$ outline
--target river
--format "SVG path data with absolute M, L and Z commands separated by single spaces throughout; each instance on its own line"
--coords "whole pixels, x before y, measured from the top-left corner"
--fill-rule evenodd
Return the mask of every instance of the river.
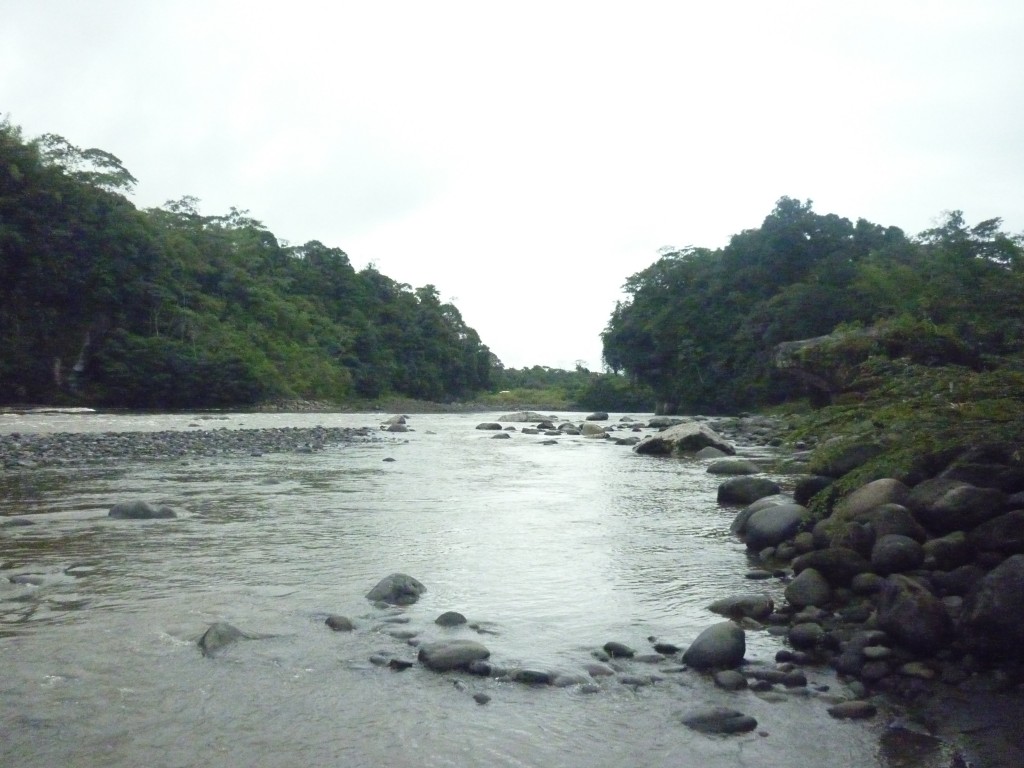
M 746 581 L 750 565 L 743 546 L 727 533 L 735 511 L 715 504 L 718 479 L 700 461 L 639 456 L 613 442 L 565 436 L 552 445 L 517 431 L 506 441 L 473 427 L 500 414 L 412 415 L 410 431 L 314 452 L 9 470 L 0 475 L 0 516 L 30 518 L 36 525 L 0 528 L 0 577 L 32 575 L 37 584 L 0 583 L 0 766 L 144 766 L 651 766 L 890 766 L 878 748 L 885 715 L 869 721 L 835 721 L 827 715 L 827 695 L 843 693 L 843 684 L 826 668 L 808 668 L 808 689 L 726 693 L 700 673 L 673 670 L 679 662 L 633 663 L 628 672 L 657 677 L 653 686 L 624 685 L 612 678 L 599 681 L 598 688 L 534 686 L 413 667 L 401 673 L 369 662 L 376 652 L 413 660 L 417 651 L 394 632 L 416 632 L 418 641 L 456 635 L 483 641 L 499 664 L 581 673 L 593 650 L 614 639 L 647 653 L 651 637 L 685 647 L 703 628 L 721 620 L 706 609 L 717 598 L 759 590 L 781 597 L 781 583 Z M 318 425 L 375 428 L 383 417 L 371 414 L 272 414 L 168 415 L 0 415 L 0 433 L 223 429 Z M 758 719 L 757 731 L 730 737 L 705 736 L 680 724 L 680 713 L 707 705 L 728 705 Z M 396 614 L 374 608 L 363 596 L 380 578 L 399 570 L 428 586 L 420 601 Z M 201 656 L 195 641 L 216 620 L 269 637 L 237 643 L 211 658 Z M 138 499 L 169 504 L 180 512 L 173 520 L 132 521 L 108 519 L 110 505 Z M 771 665 L 782 642 L 766 632 L 747 632 L 747 660 Z M 432 620 L 448 609 L 464 613 L 477 628 L 443 629 Z M 333 632 L 323 624 L 328 613 L 350 616 L 358 627 L 351 633 Z M 474 692 L 491 697 L 484 706 L 473 701 Z

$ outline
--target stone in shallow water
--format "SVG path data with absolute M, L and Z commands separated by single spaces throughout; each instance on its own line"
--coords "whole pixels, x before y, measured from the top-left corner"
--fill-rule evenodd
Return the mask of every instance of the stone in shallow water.
M 347 617 L 339 615 L 329 615 L 324 624 L 335 631 L 352 631 L 354 628 L 352 621 Z
M 400 573 L 393 573 L 381 580 L 371 591 L 367 593 L 366 598 L 372 602 L 380 602 L 399 605 L 408 605 L 416 602 L 421 594 L 428 591 L 424 585 L 413 577 Z
M 828 714 L 834 718 L 839 719 L 863 719 L 873 717 L 877 712 L 877 708 L 869 702 L 860 700 L 853 700 L 840 703 L 828 708 Z
M 475 661 L 486 659 L 490 656 L 490 651 L 480 643 L 469 640 L 452 640 L 450 641 L 441 641 L 425 644 L 419 648 L 418 660 L 425 666 L 435 671 L 447 671 L 466 668 Z
M 721 707 L 711 707 L 690 712 L 682 715 L 682 723 L 694 730 L 704 733 L 734 734 L 752 731 L 757 727 L 757 721 L 752 717 L 732 709 Z

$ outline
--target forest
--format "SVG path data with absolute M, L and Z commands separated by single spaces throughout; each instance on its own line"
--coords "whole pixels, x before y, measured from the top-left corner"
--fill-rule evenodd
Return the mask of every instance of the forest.
M 224 215 L 203 215 L 195 198 L 185 197 L 155 209 L 139 210 L 126 198 L 136 182 L 117 157 L 100 149 L 83 149 L 52 133 L 27 141 L 18 127 L 0 120 L 0 403 L 82 404 L 119 407 L 172 409 L 248 405 L 297 397 L 334 402 L 392 394 L 432 401 L 457 400 L 488 389 L 498 361 L 452 303 L 444 302 L 432 284 L 416 288 L 395 281 L 370 266 L 356 271 L 343 251 L 314 240 L 298 246 L 283 243 L 261 222 L 234 208 Z
M 625 282 L 626 299 L 617 305 L 602 336 L 607 366 L 652 389 L 663 412 L 725 412 L 769 406 L 805 397 L 820 406 L 864 396 L 865 364 L 899 360 L 915 370 L 951 368 L 978 373 L 1024 370 L 1024 239 L 1003 232 L 1000 218 L 969 225 L 960 211 L 946 212 L 934 228 L 911 237 L 898 228 L 814 212 L 811 202 L 782 197 L 759 228 L 741 231 L 723 249 L 688 248 L 669 252 Z

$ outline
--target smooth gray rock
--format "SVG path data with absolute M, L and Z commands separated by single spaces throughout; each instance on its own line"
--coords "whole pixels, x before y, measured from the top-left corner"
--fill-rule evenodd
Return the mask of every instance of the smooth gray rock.
M 454 611 L 447 611 L 438 616 L 435 620 L 435 624 L 442 626 L 450 627 L 462 625 L 467 623 L 467 618 L 461 613 Z
M 936 501 L 929 506 L 914 511 L 916 517 L 927 529 L 938 535 L 960 530 L 968 531 L 981 524 L 1002 514 L 1005 510 L 1006 493 L 993 488 L 983 488 L 967 485 L 960 485 L 947 491 Z
M 751 460 L 734 458 L 716 461 L 708 466 L 706 471 L 710 474 L 739 476 L 760 474 L 763 470 Z
M 714 447 L 730 455 L 735 455 L 735 448 L 706 425 L 693 422 L 686 422 L 670 427 L 655 435 L 649 435 L 642 440 L 632 449 L 639 455 L 669 455 L 695 452 L 707 446 Z
M 490 651 L 480 643 L 472 640 L 454 639 L 456 640 L 439 641 L 421 645 L 418 654 L 418 660 L 425 666 L 431 670 L 441 672 L 467 668 L 474 662 L 486 659 L 490 656 Z
M 428 591 L 424 585 L 413 577 L 400 573 L 393 573 L 381 580 L 371 591 L 367 593 L 366 598 L 372 602 L 381 602 L 398 605 L 408 605 L 416 602 L 421 594 Z
M 701 632 L 683 655 L 683 662 L 694 669 L 720 669 L 733 668 L 742 663 L 746 650 L 744 630 L 732 621 L 727 621 L 710 626 Z
M 748 732 L 754 730 L 757 726 L 757 719 L 732 709 L 721 707 L 712 707 L 692 711 L 683 715 L 681 719 L 682 723 L 692 729 L 704 733 L 731 734 Z
M 943 603 L 921 583 L 906 576 L 896 574 L 888 577 L 882 584 L 878 606 L 878 627 L 886 632 L 901 644 L 912 650 L 923 653 L 932 653 L 942 648 L 952 636 L 953 624 Z
M 146 519 L 160 519 L 175 518 L 178 514 L 170 507 L 165 505 L 154 506 L 145 501 L 120 502 L 110 508 L 108 516 L 117 519 L 131 519 L 135 520 Z
M 910 537 L 897 534 L 888 534 L 877 540 L 871 553 L 871 566 L 873 571 L 880 575 L 886 575 L 914 570 L 920 567 L 926 557 L 922 545 Z
M 197 643 L 204 656 L 211 656 L 222 648 L 242 639 L 252 639 L 253 636 L 226 622 L 216 622 L 209 627 L 199 639 Z
M 717 501 L 722 504 L 750 504 L 762 498 L 775 495 L 780 493 L 780 486 L 773 481 L 766 478 L 747 476 L 731 477 L 719 485 L 717 496 Z
M 776 546 L 793 537 L 808 519 L 810 514 L 806 507 L 796 504 L 779 504 L 757 511 L 748 518 L 745 527 L 744 538 L 748 548 L 758 551 L 767 547 Z
M 839 719 L 863 719 L 873 717 L 877 712 L 877 707 L 868 701 L 856 700 L 850 700 L 832 706 L 827 709 L 828 714 L 834 718 Z
M 976 550 L 982 552 L 997 552 L 1005 554 L 1019 554 L 1024 553 L 1024 509 L 1017 509 L 983 523 L 970 532 L 967 538 L 971 546 Z
M 487 422 L 476 425 L 476 430 L 494 431 L 498 431 L 502 430 L 501 424 L 494 422 Z
M 855 551 L 840 547 L 833 547 L 826 549 L 819 549 L 799 556 L 793 560 L 792 566 L 795 573 L 799 573 L 808 568 L 815 568 L 833 585 L 848 586 L 855 576 L 870 570 L 870 563 Z
M 723 598 L 715 601 L 708 606 L 709 610 L 717 614 L 722 615 L 734 620 L 745 618 L 750 618 L 760 621 L 765 620 L 774 611 L 774 601 L 766 594 L 749 594 Z
M 884 478 L 870 482 L 854 491 L 844 498 L 836 505 L 833 515 L 837 520 L 851 520 L 879 506 L 892 503 L 905 505 L 911 494 L 911 489 L 899 480 L 888 478 Z
M 832 595 L 832 591 L 828 582 L 820 572 L 813 568 L 806 568 L 787 585 L 784 592 L 787 602 L 794 607 L 803 608 L 810 606 L 823 607 L 830 603 Z
M 959 622 L 960 632 L 968 646 L 984 655 L 997 658 L 1024 659 L 1024 554 L 1018 554 L 1010 557 L 982 578 L 964 599 Z
M 329 615 L 324 624 L 335 631 L 341 631 L 348 632 L 354 630 L 354 625 L 351 620 L 347 617 L 339 615 Z

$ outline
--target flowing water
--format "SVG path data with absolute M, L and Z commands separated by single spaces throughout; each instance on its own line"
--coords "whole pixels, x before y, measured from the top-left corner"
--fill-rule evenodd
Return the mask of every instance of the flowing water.
M 416 649 L 391 632 L 417 632 L 419 641 L 462 636 L 485 643 L 497 664 L 581 673 L 593 650 L 614 639 L 646 652 L 651 637 L 685 647 L 705 627 L 720 620 L 705 608 L 715 598 L 764 589 L 779 597 L 781 585 L 747 582 L 748 556 L 727 530 L 735 511 L 715 504 L 716 479 L 697 461 L 643 457 L 610 442 L 566 436 L 553 445 L 517 432 L 507 441 L 473 427 L 499 414 L 413 416 L 409 432 L 315 452 L 124 463 L 114 467 L 10 470 L 0 476 L 0 515 L 29 517 L 36 525 L 0 528 L 0 577 L 33 574 L 38 585 L 0 582 L 0 765 L 5 766 L 663 766 L 881 766 L 878 722 L 835 722 L 816 687 L 844 688 L 825 668 L 809 669 L 810 689 L 769 695 L 720 692 L 706 676 L 633 661 L 630 672 L 660 677 L 654 685 L 637 687 L 606 678 L 598 689 L 538 687 L 414 667 L 400 673 L 369 662 L 376 652 L 415 660 Z M 195 429 L 196 416 L 94 415 L 0 416 L 0 432 Z M 202 426 L 229 429 L 286 426 L 375 426 L 381 417 L 363 414 L 227 414 Z M 727 705 L 758 718 L 757 732 L 731 737 L 704 736 L 679 724 L 679 713 L 707 705 Z M 429 589 L 416 605 L 397 611 L 376 610 L 363 596 L 379 579 L 396 570 L 413 575 Z M 209 658 L 201 656 L 195 640 L 215 620 L 269 637 L 240 642 Z M 112 503 L 138 499 L 172 505 L 178 519 L 128 522 L 106 517 Z M 748 632 L 747 660 L 770 664 L 782 643 L 765 632 Z M 442 629 L 432 619 L 446 610 L 459 610 L 478 628 Z M 349 615 L 358 629 L 334 633 L 323 624 L 330 613 Z M 486 706 L 473 701 L 474 692 L 491 696 Z

